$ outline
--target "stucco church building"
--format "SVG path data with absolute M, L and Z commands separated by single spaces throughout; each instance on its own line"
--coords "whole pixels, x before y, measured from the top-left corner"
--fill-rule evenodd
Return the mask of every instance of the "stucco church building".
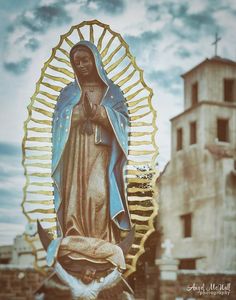
M 205 60 L 181 76 L 184 81 L 184 111 L 171 119 L 171 158 L 161 175 L 159 182 L 159 220 L 162 231 L 162 240 L 170 239 L 172 246 L 172 257 L 179 261 L 178 270 L 201 270 L 209 272 L 236 272 L 236 142 L 236 62 L 216 56 Z

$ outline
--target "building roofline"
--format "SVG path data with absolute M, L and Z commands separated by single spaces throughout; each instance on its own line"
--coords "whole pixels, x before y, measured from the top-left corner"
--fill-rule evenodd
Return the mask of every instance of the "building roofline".
M 179 117 L 188 113 L 192 110 L 194 110 L 196 108 L 200 107 L 202 105 L 212 105 L 219 106 L 223 107 L 236 108 L 236 104 L 232 103 L 221 102 L 211 101 L 201 101 L 196 105 L 192 106 L 186 110 L 179 114 L 175 116 L 170 119 L 171 122 L 178 118 Z
M 208 63 L 216 63 L 227 64 L 232 65 L 236 67 L 236 61 L 235 61 L 228 59 L 223 58 L 219 56 L 215 56 L 211 58 L 209 58 L 211 59 L 207 58 L 200 63 L 198 64 L 188 71 L 181 75 L 182 78 L 185 78 L 188 74 L 192 72 L 201 66 Z

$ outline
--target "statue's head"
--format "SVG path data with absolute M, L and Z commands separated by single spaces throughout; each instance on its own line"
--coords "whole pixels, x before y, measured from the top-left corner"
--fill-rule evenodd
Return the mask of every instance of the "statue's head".
M 88 284 L 92 282 L 94 279 L 95 281 L 96 270 L 92 268 L 86 268 L 84 271 L 82 276 L 81 279 L 84 284 Z
M 85 79 L 90 77 L 94 75 L 94 73 L 97 73 L 96 70 L 94 59 L 93 55 L 90 49 L 85 46 L 81 45 L 77 45 L 79 46 L 73 48 L 70 54 L 71 63 L 78 78 L 83 79 Z
M 91 41 L 82 40 L 73 46 L 70 51 L 70 58 L 71 64 L 78 80 L 81 83 L 88 81 L 101 81 L 108 86 L 109 80 L 105 70 L 102 61 L 101 56 L 99 52 L 97 47 Z

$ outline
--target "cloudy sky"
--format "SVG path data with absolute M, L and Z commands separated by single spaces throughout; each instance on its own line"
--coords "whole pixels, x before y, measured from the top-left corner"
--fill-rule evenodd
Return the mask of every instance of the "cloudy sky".
M 1 78 L 0 93 L 1 97 L 0 156 L 0 244 L 11 243 L 15 234 L 23 232 L 26 221 L 21 212 L 22 190 L 24 183 L 23 169 L 21 165 L 21 143 L 23 136 L 23 123 L 27 116 L 27 106 L 34 91 L 36 82 L 39 78 L 43 63 L 49 58 L 51 50 L 59 41 L 59 36 L 69 30 L 71 26 L 86 20 L 97 19 L 104 23 L 109 24 L 112 29 L 120 33 L 129 44 L 132 53 L 136 58 L 138 65 L 145 70 L 145 80 L 154 90 L 154 100 L 158 109 L 159 144 L 160 152 L 159 161 L 161 168 L 168 161 L 170 150 L 170 128 L 169 119 L 183 110 L 183 87 L 180 75 L 206 58 L 214 55 L 214 49 L 212 44 L 216 30 L 222 38 L 219 47 L 218 54 L 223 57 L 236 60 L 235 30 L 236 4 L 235 0 L 194 0 L 190 1 L 164 0 L 38 0 L 0 0 L 0 30 L 1 38 L 0 49 L 1 55 L 0 74 Z

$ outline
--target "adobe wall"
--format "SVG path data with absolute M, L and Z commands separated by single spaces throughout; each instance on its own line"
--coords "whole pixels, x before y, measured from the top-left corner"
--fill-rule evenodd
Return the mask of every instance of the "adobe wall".
M 0 265 L 0 300 L 32 300 L 34 299 L 33 295 L 34 291 L 38 288 L 43 279 L 43 276 L 37 272 L 32 268 L 20 268 L 16 266 L 6 265 Z

